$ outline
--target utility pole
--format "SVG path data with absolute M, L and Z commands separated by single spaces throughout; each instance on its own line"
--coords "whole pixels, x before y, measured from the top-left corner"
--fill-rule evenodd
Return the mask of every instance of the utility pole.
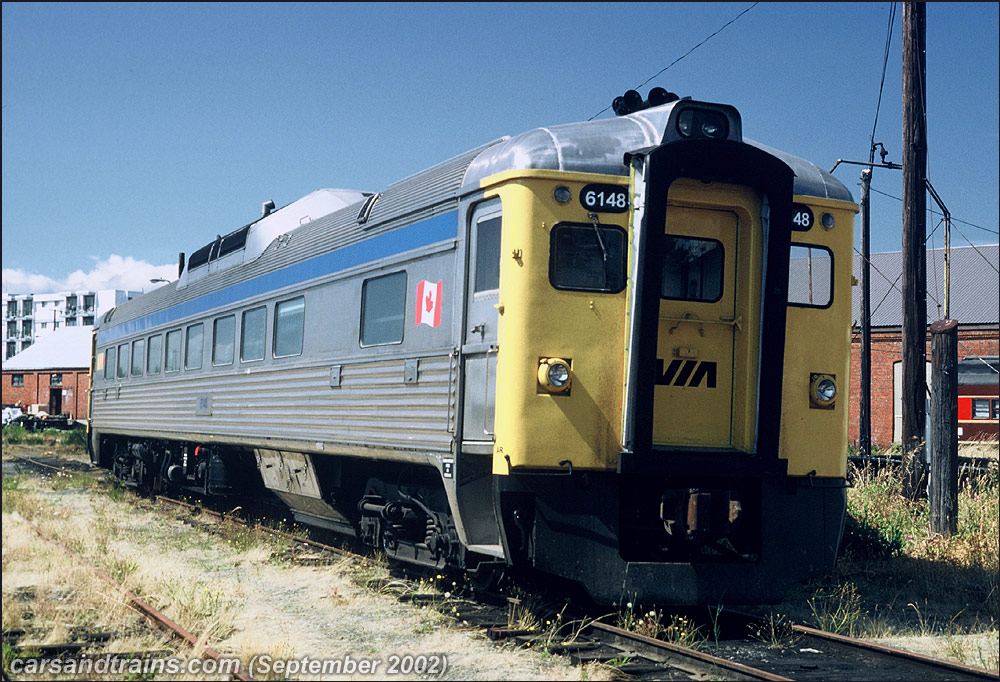
M 870 187 L 873 168 L 882 168 L 900 170 L 903 166 L 886 160 L 888 153 L 881 141 L 871 144 L 868 162 L 839 159 L 829 172 L 832 174 L 841 163 L 867 166 L 861 172 L 861 200 L 862 232 L 861 278 L 862 301 L 860 318 L 861 330 L 860 357 L 860 391 L 858 448 L 863 456 L 871 455 L 871 322 L 870 291 Z M 875 163 L 874 156 L 876 148 L 880 149 L 881 163 Z
M 928 489 L 930 518 L 929 523 L 932 532 L 949 537 L 957 531 L 958 505 L 958 390 L 957 369 L 958 321 L 944 318 L 929 325 L 932 338 L 932 356 L 931 445 L 932 458 Z
M 905 2 L 903 8 L 903 44 L 902 67 L 903 132 L 902 289 L 902 401 L 903 493 L 912 500 L 921 495 L 924 488 L 926 468 L 924 463 L 926 408 L 926 347 L 927 333 L 926 310 L 926 162 L 927 152 L 925 106 L 926 86 L 926 6 L 920 2 Z
M 860 387 L 861 399 L 859 409 L 859 451 L 864 456 L 871 456 L 871 335 L 870 302 L 870 190 L 872 167 L 862 169 L 861 174 L 862 251 L 861 272 L 862 302 L 861 321 L 860 362 Z M 874 160 L 874 145 L 870 155 L 870 163 Z

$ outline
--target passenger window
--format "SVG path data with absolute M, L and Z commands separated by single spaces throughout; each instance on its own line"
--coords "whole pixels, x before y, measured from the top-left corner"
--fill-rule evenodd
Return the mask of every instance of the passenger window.
M 174 330 L 166 333 L 166 343 L 165 372 L 175 372 L 180 370 L 181 366 L 181 335 L 180 330 Z
M 118 346 L 118 363 L 116 376 L 120 379 L 126 377 L 128 372 L 128 344 L 122 344 Z
M 302 353 L 303 345 L 304 321 L 304 297 L 300 297 L 286 301 L 277 303 L 275 307 L 275 325 L 273 345 L 273 356 L 280 357 L 298 355 Z
M 203 322 L 187 327 L 186 334 L 185 363 L 185 370 L 196 370 L 202 368 L 203 344 L 203 339 L 204 327 Z
M 156 335 L 149 338 L 148 343 L 148 350 L 146 371 L 148 375 L 155 375 L 161 373 L 162 336 Z
M 549 279 L 551 284 L 558 289 L 617 293 L 625 288 L 626 251 L 626 232 L 619 227 L 578 224 L 561 224 L 555 226 L 550 235 Z
M 991 416 L 990 411 L 990 399 L 972 399 L 972 419 L 990 419 Z
M 393 274 L 366 280 L 363 284 L 361 320 L 361 346 L 370 346 L 402 343 L 403 338 L 405 315 L 406 289 L 406 272 L 398 272 Z
M 665 239 L 661 284 L 661 297 L 667 299 L 707 302 L 716 302 L 722 298 L 724 274 L 724 247 L 720 241 L 667 235 Z
M 790 252 L 788 290 L 788 304 L 800 307 L 827 307 L 832 303 L 833 280 L 833 255 L 829 249 L 818 246 L 792 244 Z
M 213 365 L 219 366 L 232 364 L 234 357 L 235 335 L 235 315 L 231 315 L 214 320 L 213 341 L 213 355 L 212 359 Z
M 476 248 L 475 293 L 499 289 L 500 252 L 501 236 L 501 217 L 497 216 L 480 222 L 477 227 Z
M 112 381 L 114 378 L 114 374 L 116 366 L 116 351 L 115 347 L 109 347 L 106 352 L 106 357 L 105 372 L 104 376 L 105 380 Z
M 132 343 L 132 352 L 131 375 L 134 376 L 141 376 L 143 372 L 144 357 L 145 349 L 145 339 L 138 339 Z
M 246 362 L 263 360 L 265 352 L 266 324 L 266 307 L 261 307 L 246 311 L 242 314 L 241 342 L 241 361 Z

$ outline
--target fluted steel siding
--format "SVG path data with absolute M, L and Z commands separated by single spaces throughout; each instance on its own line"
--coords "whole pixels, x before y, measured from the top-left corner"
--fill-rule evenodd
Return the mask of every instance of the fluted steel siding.
M 337 444 L 406 450 L 449 452 L 453 444 L 456 407 L 457 360 L 449 354 L 420 358 L 417 384 L 403 384 L 404 359 L 357 363 L 341 363 L 341 386 L 330 387 L 330 363 L 272 368 L 248 373 L 211 373 L 123 383 L 117 400 L 114 386 L 107 387 L 108 400 L 102 387 L 95 390 L 92 417 L 103 433 L 157 433 L 170 438 L 199 440 L 210 435 L 213 442 L 248 442 L 258 438 L 260 447 L 267 447 L 270 438 L 301 442 L 311 450 L 316 443 L 324 443 L 324 450 L 335 454 Z M 211 416 L 195 415 L 198 397 L 211 396 Z

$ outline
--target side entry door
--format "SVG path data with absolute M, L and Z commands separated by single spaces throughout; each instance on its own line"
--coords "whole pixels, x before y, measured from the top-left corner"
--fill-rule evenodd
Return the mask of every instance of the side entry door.
M 486 455 L 492 452 L 496 390 L 498 312 L 496 306 L 499 302 L 500 243 L 501 233 L 501 206 L 499 198 L 481 203 L 472 211 L 469 229 L 469 275 L 467 281 L 465 327 L 463 334 L 462 354 L 464 359 L 463 428 L 462 432 L 463 450 L 474 451 L 478 443 Z

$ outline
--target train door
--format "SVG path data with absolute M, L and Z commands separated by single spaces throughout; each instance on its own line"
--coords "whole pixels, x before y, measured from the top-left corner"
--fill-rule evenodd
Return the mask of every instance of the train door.
M 464 386 L 462 439 L 466 450 L 474 449 L 476 443 L 489 444 L 489 452 L 493 451 L 497 357 L 497 340 L 499 291 L 501 208 L 499 199 L 481 203 L 472 213 L 469 229 L 469 271 L 466 296 L 466 324 L 463 332 Z
M 734 212 L 672 205 L 667 211 L 662 257 L 653 416 L 653 444 L 664 446 L 693 446 L 727 448 L 733 447 L 733 401 L 735 336 L 738 323 L 736 286 L 739 276 L 739 220 Z

